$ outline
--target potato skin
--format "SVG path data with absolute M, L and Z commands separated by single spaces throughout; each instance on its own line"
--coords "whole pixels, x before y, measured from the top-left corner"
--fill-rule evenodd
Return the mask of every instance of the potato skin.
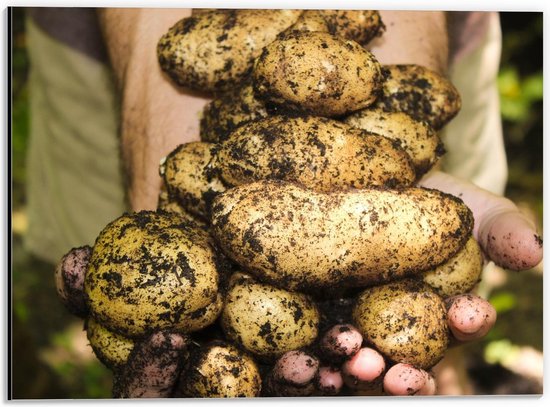
M 441 298 L 426 284 L 419 281 L 405 279 L 380 286 L 368 288 L 358 296 L 357 302 L 352 313 L 354 324 L 363 335 L 364 339 L 373 344 L 377 350 L 393 361 L 399 363 L 408 363 L 423 369 L 427 369 L 433 366 L 443 357 L 448 345 L 449 337 L 445 307 Z
M 423 281 L 431 286 L 437 294 L 443 297 L 448 297 L 470 292 L 481 279 L 481 275 L 483 267 L 483 257 L 481 249 L 478 243 L 472 236 L 458 253 L 446 262 L 434 269 L 423 273 Z
M 329 193 L 317 193 L 295 184 L 278 181 L 260 181 L 227 190 L 215 198 L 212 209 L 212 234 L 227 255 L 261 281 L 290 290 L 314 292 L 321 288 L 354 287 L 367 286 L 416 274 L 441 264 L 458 252 L 472 233 L 473 217 L 468 207 L 458 198 L 438 191 L 419 188 L 405 188 L 401 190 L 387 190 L 376 188 Z
M 227 187 L 240 185 L 263 179 L 277 179 L 297 182 L 317 191 L 326 191 L 373 186 L 384 186 L 391 187 L 411 185 L 415 180 L 415 172 L 409 157 L 402 148 L 390 139 L 362 131 L 337 121 L 319 117 L 295 117 L 273 116 L 243 125 L 234 131 L 227 140 L 222 143 L 216 153 L 215 166 L 220 178 Z
M 261 360 L 271 361 L 288 351 L 298 349 L 312 344 L 317 337 L 320 315 L 315 303 L 306 295 L 299 293 L 294 293 L 265 284 L 261 284 L 245 274 L 238 273 L 232 277 L 224 308 L 221 317 L 221 325 L 226 337 L 257 357 Z
M 115 333 L 110 331 L 92 318 L 86 321 L 86 331 L 88 340 L 95 354 L 104 365 L 111 369 L 116 368 L 125 364 L 135 345 L 134 340 Z
M 123 215 L 106 226 L 96 239 L 84 284 L 85 293 L 88 299 L 91 317 L 113 332 L 132 338 L 139 338 L 163 329 L 185 333 L 200 328 L 210 321 L 204 315 L 211 305 L 218 300 L 218 288 L 219 274 L 217 268 L 220 261 L 206 232 L 175 214 L 167 212 L 142 211 L 137 213 Z M 201 320 L 205 324 L 196 324 Z
M 422 66 L 410 64 L 411 65 L 384 65 L 383 68 L 386 79 L 382 87 L 382 92 L 375 105 L 387 111 L 398 111 L 405 112 L 418 121 L 426 121 L 434 130 L 439 130 L 459 113 L 461 106 L 461 99 L 458 91 L 450 81 L 434 71 Z
M 261 379 L 258 367 L 252 357 L 232 345 L 219 341 L 214 341 L 191 354 L 187 369 L 181 374 L 180 389 L 186 397 L 206 398 L 259 397 L 261 389 Z
M 263 102 L 255 97 L 251 81 L 247 81 L 244 85 L 222 94 L 207 104 L 203 109 L 200 124 L 200 137 L 202 141 L 216 143 L 226 140 L 230 136 L 231 132 L 241 125 L 253 120 L 269 116 L 267 110 Z
M 277 35 L 295 22 L 301 14 L 302 10 L 224 10 L 213 10 L 200 12 L 179 21 L 162 36 L 156 48 L 161 69 L 177 84 L 191 89 L 208 92 L 217 92 L 231 89 L 245 78 L 251 69 L 254 60 L 261 52 L 264 47 L 275 39 Z
M 439 159 L 445 152 L 444 145 L 436 132 L 425 122 L 416 121 L 410 116 L 402 112 L 387 112 L 379 108 L 368 108 L 357 112 L 347 117 L 344 121 L 348 125 L 381 135 L 397 141 L 402 148 L 409 154 L 414 165 L 417 177 L 419 178 L 426 173 L 437 163 Z
M 341 116 L 366 107 L 372 104 L 380 93 L 383 79 L 381 67 L 374 55 L 353 41 L 345 40 L 323 32 L 292 31 L 281 36 L 266 47 L 255 62 L 253 72 L 254 89 L 257 97 L 265 101 L 273 109 L 284 111 L 296 111 L 319 116 L 332 117 Z
M 329 31 L 335 35 L 343 38 L 352 40 L 364 46 L 377 36 L 383 35 L 385 27 L 378 11 L 372 10 L 319 10 L 319 12 L 325 19 L 329 27 Z
M 204 219 L 208 219 L 209 207 L 212 199 L 216 194 L 225 190 L 224 186 L 217 178 L 209 165 L 214 154 L 215 145 L 210 143 L 196 142 L 190 142 L 179 146 L 170 153 L 161 163 L 160 172 L 169 195 L 175 198 L 182 207 L 192 214 Z

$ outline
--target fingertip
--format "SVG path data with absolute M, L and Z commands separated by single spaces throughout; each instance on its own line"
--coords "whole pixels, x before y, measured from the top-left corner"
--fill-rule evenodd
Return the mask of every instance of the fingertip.
M 493 306 L 486 300 L 478 296 L 471 294 L 466 294 L 453 297 L 447 299 L 448 309 L 448 321 L 449 327 L 454 337 L 460 341 L 468 341 L 478 339 L 486 335 L 496 322 L 497 314 Z
M 350 358 L 344 363 L 342 367 L 343 374 L 357 382 L 371 382 L 378 378 L 382 374 L 385 369 L 385 362 L 383 356 L 375 350 L 370 348 L 362 348 Z
M 273 370 L 276 378 L 280 380 L 300 386 L 312 381 L 318 372 L 319 368 L 319 361 L 314 357 L 302 351 L 295 350 L 287 352 L 277 360 Z
M 322 394 L 327 395 L 334 395 L 338 394 L 341 390 L 343 386 L 343 380 L 341 372 L 339 369 L 331 367 L 321 367 L 319 370 L 318 387 Z
M 403 396 L 420 394 L 424 395 L 435 394 L 435 381 L 433 381 L 433 393 L 429 393 L 432 391 L 432 384 L 429 380 L 429 374 L 423 370 L 417 368 L 409 364 L 399 363 L 390 368 L 385 375 L 383 384 L 385 392 L 390 395 Z
M 361 347 L 363 339 L 361 333 L 353 326 L 349 324 L 338 324 L 331 328 L 323 337 L 321 343 L 321 347 L 324 353 L 328 356 L 340 357 L 345 356 L 350 356 L 356 353 Z

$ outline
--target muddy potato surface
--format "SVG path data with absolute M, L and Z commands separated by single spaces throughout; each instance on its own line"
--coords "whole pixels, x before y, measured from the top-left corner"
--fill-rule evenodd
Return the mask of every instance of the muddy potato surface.
M 158 58 L 161 67 L 176 84 L 200 91 L 217 92 L 231 89 L 245 78 L 252 66 L 254 60 L 262 51 L 263 47 L 272 42 L 278 34 L 293 24 L 301 14 L 302 10 L 213 10 L 201 12 L 181 20 L 172 27 L 161 38 L 157 47 Z
M 437 73 L 419 65 L 384 65 L 384 70 L 386 78 L 382 87 L 382 93 L 376 102 L 376 106 L 388 111 L 398 111 L 405 112 L 418 121 L 426 121 L 434 130 L 439 130 L 459 113 L 461 106 L 461 99 L 457 90 L 449 80 Z
M 86 323 L 86 332 L 89 343 L 98 359 L 109 368 L 113 368 L 124 365 L 127 361 L 130 354 L 134 347 L 134 341 L 131 339 L 110 331 L 93 319 L 88 319 Z
M 458 198 L 438 191 L 419 188 L 406 188 L 402 190 L 386 190 L 378 188 L 329 193 L 317 193 L 295 184 L 278 181 L 260 181 L 233 188 L 215 198 L 212 211 L 212 233 L 226 254 L 241 266 L 262 281 L 291 290 L 313 291 L 325 287 L 360 287 L 392 280 L 433 268 L 449 259 L 463 247 L 472 232 L 473 218 L 470 209 Z
M 261 377 L 255 361 L 247 354 L 232 345 L 217 340 L 192 353 L 188 366 L 181 375 L 180 388 L 187 397 L 208 398 L 259 397 L 261 389 Z
M 441 297 L 447 297 L 470 292 L 481 279 L 481 275 L 483 267 L 483 257 L 480 246 L 472 236 L 467 242 L 463 249 L 448 261 L 434 269 L 423 274 L 423 280 L 433 288 Z
M 444 147 L 437 133 L 425 122 L 421 122 L 402 112 L 387 112 L 379 108 L 368 108 L 355 113 L 347 117 L 344 122 L 352 126 L 396 140 L 410 156 L 415 168 L 418 179 L 434 166 L 445 151 Z
M 251 81 L 247 81 L 244 85 L 222 94 L 207 104 L 203 109 L 200 124 L 200 137 L 202 141 L 216 143 L 226 140 L 232 131 L 236 129 L 237 127 L 250 121 L 268 116 L 264 103 L 255 97 Z
M 284 111 L 291 110 L 322 116 L 331 117 L 344 115 L 371 105 L 379 94 L 381 89 L 383 78 L 380 65 L 373 55 L 354 41 L 341 39 L 330 34 L 322 32 L 292 31 L 280 37 L 266 47 L 255 62 L 253 71 L 254 89 L 258 98 L 263 100 L 273 108 Z
M 204 219 L 208 218 L 209 206 L 214 196 L 225 189 L 213 172 L 210 165 L 213 155 L 214 144 L 201 142 L 192 142 L 178 146 L 161 162 L 160 171 L 169 195 L 175 198 L 182 207 L 189 212 Z
M 315 191 L 326 191 L 374 186 L 386 186 L 390 187 L 411 185 L 415 180 L 415 172 L 408 155 L 395 141 L 354 128 L 337 121 L 319 117 L 295 117 L 273 116 L 243 125 L 233 132 L 227 140 L 221 143 L 216 153 L 215 166 L 223 183 L 228 187 L 244 184 L 263 179 L 278 179 L 297 182 Z
M 242 273 L 233 276 L 221 318 L 221 325 L 226 336 L 257 357 L 261 360 L 271 361 L 288 351 L 297 349 L 310 345 L 318 336 L 319 312 L 314 302 L 307 295 L 291 292 L 258 282 Z
M 214 302 L 218 301 L 218 285 L 217 256 L 206 232 L 173 213 L 163 212 L 142 211 L 134 214 L 125 214 L 106 226 L 96 240 L 83 286 L 88 299 L 91 317 L 113 332 L 132 338 L 142 337 L 152 332 L 165 329 L 177 332 L 187 332 L 199 328 L 197 321 L 209 322 L 209 318 L 205 318 L 205 313 Z
M 319 10 L 319 13 L 326 19 L 330 32 L 340 37 L 352 40 L 364 46 L 374 38 L 381 35 L 385 28 L 378 11 L 372 10 Z
M 433 366 L 443 357 L 448 344 L 448 330 L 445 306 L 441 298 L 425 283 L 406 279 L 380 286 L 369 288 L 359 295 L 352 314 L 355 326 L 361 331 L 365 340 L 371 343 L 384 355 L 395 362 L 402 363 L 408 363 L 420 368 L 427 369 Z

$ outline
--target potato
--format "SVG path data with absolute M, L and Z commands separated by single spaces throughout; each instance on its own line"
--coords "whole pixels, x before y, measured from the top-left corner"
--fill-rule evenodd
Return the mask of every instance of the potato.
M 168 330 L 185 333 L 201 328 L 211 322 L 208 311 L 218 299 L 218 269 L 219 259 L 206 232 L 175 214 L 167 212 L 142 211 L 134 214 L 125 214 L 107 225 L 101 232 L 96 240 L 84 282 L 84 288 L 92 318 L 113 332 L 132 338 L 138 338 L 159 330 Z
M 347 117 L 344 122 L 349 125 L 396 140 L 399 144 L 410 156 L 416 172 L 417 178 L 419 178 L 431 169 L 445 152 L 443 144 L 437 133 L 426 123 L 414 120 L 412 117 L 402 112 L 387 112 L 378 108 L 368 108 L 355 113 Z
M 266 361 L 273 360 L 288 351 L 302 348 L 311 344 L 317 338 L 320 314 L 315 304 L 307 295 L 295 293 L 256 282 L 253 278 L 241 273 L 233 274 L 221 318 L 221 325 L 226 337 L 262 360 Z
M 423 369 L 427 369 L 433 366 L 444 356 L 449 340 L 445 306 L 442 300 L 426 283 L 406 279 L 380 286 L 368 288 L 359 295 L 352 313 L 354 324 L 363 334 L 363 338 L 374 345 L 376 349 L 393 361 L 399 363 L 407 363 Z
M 191 353 L 188 367 L 182 374 L 180 382 L 180 389 L 186 397 L 207 398 L 259 397 L 261 389 L 261 379 L 258 367 L 251 357 L 234 346 L 220 341 L 216 341 L 202 347 L 200 350 Z
M 203 228 L 203 229 L 207 227 L 205 222 L 204 222 L 198 217 L 191 214 L 184 209 L 184 208 L 176 199 L 169 195 L 167 191 L 161 189 L 158 200 L 157 210 L 160 210 L 177 214 L 184 218 L 186 220 L 196 223 L 197 226 Z
M 288 32 L 293 31 L 327 32 L 331 32 L 327 20 L 323 14 L 322 10 L 305 10 L 295 23 L 291 27 L 287 29 Z M 282 34 L 283 36 L 286 32 Z
M 92 317 L 86 321 L 86 331 L 88 340 L 95 354 L 99 360 L 109 368 L 113 369 L 124 365 L 127 361 L 130 354 L 134 347 L 134 340 L 112 332 L 97 322 Z
M 358 130 L 337 121 L 318 117 L 295 117 L 273 116 L 243 125 L 233 132 L 228 139 L 221 144 L 216 154 L 214 164 L 224 185 L 228 187 L 244 184 L 263 179 L 278 179 L 297 182 L 317 191 L 329 191 L 337 189 L 362 188 L 375 185 L 393 187 L 401 185 L 411 185 L 415 179 L 415 172 L 406 153 L 390 139 Z
M 425 272 L 422 277 L 425 283 L 429 284 L 441 297 L 447 297 L 470 292 L 481 279 L 481 275 L 483 267 L 483 257 L 480 246 L 472 235 L 467 242 L 463 249 L 445 263 L 432 270 Z
M 364 46 L 374 38 L 381 35 L 385 28 L 378 11 L 370 10 L 319 10 L 320 14 L 325 17 L 329 27 L 329 31 L 335 35 L 347 39 L 352 40 Z
M 255 97 L 251 81 L 247 81 L 244 85 L 233 90 L 225 93 L 214 99 L 205 106 L 202 112 L 200 123 L 200 137 L 202 141 L 216 143 L 226 140 L 231 132 L 239 126 L 255 119 L 267 117 L 268 113 L 263 102 Z
M 412 65 L 387 65 L 383 66 L 386 79 L 382 87 L 382 93 L 376 101 L 376 106 L 388 111 L 398 111 L 405 112 L 418 121 L 425 121 L 436 130 L 440 129 L 459 113 L 461 106 L 461 99 L 457 90 L 449 80 L 424 66 Z
M 199 142 L 192 142 L 179 146 L 163 159 L 160 166 L 160 172 L 169 195 L 175 197 L 179 204 L 187 211 L 204 219 L 208 218 L 208 213 L 212 198 L 218 193 L 226 189 L 214 174 L 209 164 L 212 159 L 214 144 Z
M 278 34 L 293 24 L 301 14 L 302 10 L 234 10 L 217 10 L 205 11 L 183 19 L 176 23 L 160 40 L 157 47 L 158 58 L 162 70 L 177 84 L 191 89 L 208 92 L 217 92 L 231 89 L 248 75 L 255 59 L 266 45 L 272 42 Z
M 329 117 L 341 116 L 365 108 L 373 103 L 381 90 L 383 78 L 381 68 L 374 55 L 353 41 L 341 39 L 330 34 L 322 32 L 292 31 L 267 45 L 255 62 L 253 72 L 254 90 L 258 98 L 264 100 L 268 108 L 284 111 L 288 110 Z
M 229 257 L 260 280 L 290 290 L 314 291 L 320 288 L 337 287 L 360 287 L 397 279 L 431 269 L 444 262 L 458 252 L 472 233 L 473 219 L 471 211 L 459 198 L 438 191 L 419 188 L 408 188 L 400 190 L 386 190 L 379 188 L 330 193 L 317 193 L 296 184 L 273 180 L 257 182 L 229 189 L 214 199 L 212 210 L 212 234 Z

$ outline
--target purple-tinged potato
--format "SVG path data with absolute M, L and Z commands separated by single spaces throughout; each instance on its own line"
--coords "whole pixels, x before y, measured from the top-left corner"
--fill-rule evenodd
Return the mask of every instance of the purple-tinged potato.
M 260 181 L 230 189 L 215 198 L 212 209 L 212 233 L 222 249 L 229 257 L 260 280 L 287 289 L 314 293 L 323 288 L 363 287 L 418 274 L 446 261 L 460 250 L 472 233 L 473 219 L 471 212 L 459 198 L 438 191 L 419 188 L 407 188 L 399 190 L 388 190 L 377 188 L 328 193 L 318 193 L 296 184 L 278 181 Z
M 55 272 L 55 278 L 56 288 L 58 296 L 69 312 L 82 318 L 86 317 L 88 313 L 88 309 L 84 292 L 84 281 L 86 272 L 93 248 L 86 246 L 82 247 L 74 248 L 64 255 L 56 267 Z

